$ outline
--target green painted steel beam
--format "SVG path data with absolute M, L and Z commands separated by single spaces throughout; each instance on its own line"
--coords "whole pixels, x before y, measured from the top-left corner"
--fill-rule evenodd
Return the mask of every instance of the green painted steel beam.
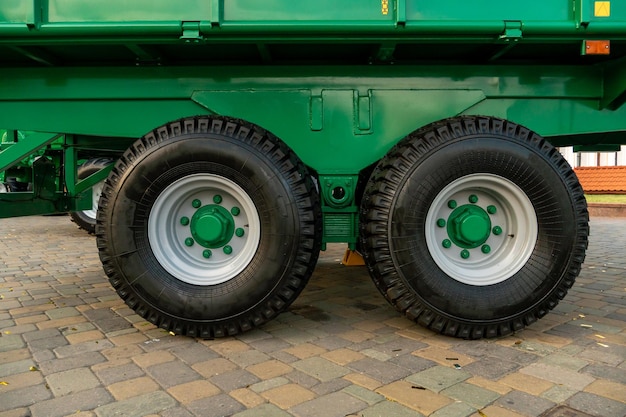
M 105 180 L 110 172 L 113 168 L 115 164 L 113 163 L 108 166 L 92 174 L 86 178 L 76 183 L 72 195 L 76 194 L 80 194 L 89 189 L 98 183 Z
M 51 143 L 60 137 L 62 135 L 55 133 L 35 133 L 5 148 L 0 154 L 0 173 L 35 152 L 39 149 Z
M 32 192 L 16 192 L 12 193 L 0 193 L 0 218 L 5 218 L 45 214 L 62 213 L 70 211 L 85 210 L 91 208 L 91 195 L 86 193 L 72 197 L 63 192 L 57 192 L 51 196 L 41 197 Z
M 488 65 L 409 65 L 400 66 L 378 65 L 348 66 L 268 66 L 228 65 L 223 66 L 169 67 L 19 68 L 0 68 L 0 79 L 10 79 L 11 83 L 0 83 L 0 101 L 67 100 L 106 100 L 117 99 L 130 100 L 188 100 L 196 91 L 211 90 L 289 90 L 356 89 L 362 91 L 373 89 L 405 90 L 464 89 L 482 90 L 488 97 L 511 97 L 600 98 L 603 94 L 603 69 L 597 66 Z M 0 126 L 9 126 L 4 121 L 5 117 L 0 114 Z
M 198 22 L 199 39 L 213 42 L 217 41 L 246 42 L 253 40 L 260 42 L 274 41 L 334 40 L 343 42 L 354 41 L 380 40 L 381 35 L 400 41 L 417 40 L 421 37 L 434 36 L 447 40 L 458 39 L 479 40 L 486 43 L 497 39 L 505 33 L 506 25 L 504 20 L 467 21 L 457 20 L 444 21 L 436 20 L 409 21 L 399 27 L 393 22 L 362 21 L 314 22 L 259 21 L 222 23 L 217 30 L 213 21 L 191 19 L 190 22 Z M 0 23 L 0 43 L 20 44 L 25 42 L 39 44 L 112 43 L 127 43 L 139 40 L 168 43 L 181 43 L 184 39 L 184 21 L 164 21 L 160 22 L 54 23 L 42 24 L 36 31 L 26 24 Z M 613 40 L 624 40 L 626 36 L 626 21 L 593 22 L 583 27 L 573 21 L 531 21 L 519 20 L 523 25 L 523 38 L 529 40 L 549 42 L 556 40 L 578 40 L 603 37 Z M 429 38 L 421 40 L 428 42 Z
M 0 218 L 5 218 L 43 214 L 59 212 L 55 199 L 45 198 L 38 198 L 31 192 L 16 192 L 14 193 L 4 193 L 0 194 Z M 59 194 L 59 198 L 63 197 Z
M 207 111 L 190 100 L 46 100 L 44 101 L 0 101 L 0 120 L 8 126 L 32 126 L 27 129 L 18 128 L 17 130 L 54 130 L 59 132 L 100 136 L 123 137 L 137 139 L 153 129 L 170 121 L 189 116 L 207 114 Z M 37 113 L 37 117 L 32 116 Z

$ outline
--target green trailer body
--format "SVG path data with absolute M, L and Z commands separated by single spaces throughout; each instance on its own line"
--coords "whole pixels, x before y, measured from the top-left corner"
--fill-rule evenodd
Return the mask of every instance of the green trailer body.
M 463 338 L 494 337 L 523 328 L 551 310 L 573 284 L 584 258 L 588 232 L 586 204 L 575 174 L 553 147 L 575 145 L 579 149 L 613 149 L 626 143 L 626 3 L 589 0 L 462 1 L 372 0 L 267 0 L 132 0 L 4 0 L 0 6 L 0 125 L 7 133 L 0 151 L 0 171 L 28 187 L 0 194 L 0 217 L 92 209 L 101 192 L 94 229 L 104 269 L 119 295 L 143 317 L 173 332 L 206 338 L 234 334 L 263 324 L 287 308 L 305 286 L 321 250 L 330 242 L 343 242 L 362 253 L 373 280 L 388 301 L 409 318 L 436 331 Z M 86 176 L 77 171 L 78 163 L 90 158 L 101 163 Z

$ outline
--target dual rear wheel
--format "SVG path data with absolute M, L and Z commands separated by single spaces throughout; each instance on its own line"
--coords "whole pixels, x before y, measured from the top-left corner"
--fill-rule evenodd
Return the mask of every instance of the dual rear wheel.
M 495 118 L 461 117 L 434 124 L 411 134 L 392 149 L 380 163 L 369 180 L 362 206 L 361 225 L 361 245 L 371 275 L 378 288 L 388 301 L 409 318 L 438 332 L 462 338 L 497 337 L 521 329 L 544 315 L 562 299 L 580 271 L 587 245 L 588 217 L 583 191 L 574 173 L 558 151 L 538 135 L 516 124 Z
M 289 306 L 304 288 L 315 266 L 321 245 L 321 224 L 320 205 L 310 173 L 298 158 L 278 139 L 267 132 L 238 120 L 223 118 L 192 118 L 171 123 L 146 135 L 125 152 L 112 171 L 103 188 L 98 215 L 96 236 L 102 262 L 113 286 L 129 306 L 152 323 L 175 333 L 205 338 L 237 334 L 267 322 Z
M 587 216 L 583 193 L 570 167 L 544 139 L 521 127 L 499 119 L 462 117 L 434 124 L 413 133 L 395 146 L 378 164 L 368 182 L 361 202 L 360 243 L 371 277 L 387 300 L 406 316 L 438 332 L 462 338 L 494 337 L 520 329 L 545 314 L 563 297 L 581 268 L 587 241 Z M 101 260 L 113 286 L 128 305 L 149 321 L 176 333 L 206 338 L 235 334 L 268 322 L 292 303 L 303 289 L 315 267 L 322 240 L 321 205 L 312 173 L 282 141 L 264 130 L 239 120 L 217 117 L 200 117 L 175 121 L 148 134 L 134 144 L 117 163 L 103 187 L 97 219 L 96 233 Z

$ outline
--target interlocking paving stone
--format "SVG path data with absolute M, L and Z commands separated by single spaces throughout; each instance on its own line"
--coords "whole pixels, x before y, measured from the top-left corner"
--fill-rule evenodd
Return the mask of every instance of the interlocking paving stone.
M 351 384 L 348 380 L 342 378 L 339 378 L 324 382 L 323 382 L 314 386 L 310 389 L 320 396 L 323 396 L 335 392 L 339 391 Z
M 14 374 L 20 374 L 27 371 L 36 364 L 32 360 L 28 359 L 18 361 L 5 363 L 0 363 L 0 379 Z
M 603 417 L 621 417 L 626 416 L 626 403 L 620 401 L 616 401 L 597 395 L 584 392 L 579 392 L 567 400 L 566 404 L 577 410 L 580 410 L 594 416 Z
M 189 411 L 182 407 L 173 407 L 175 408 L 170 408 L 159 413 L 158 416 L 161 417 L 193 417 L 193 415 Z
M 586 392 L 592 393 L 618 401 L 626 404 L 626 385 L 610 381 L 602 380 L 597 380 L 585 388 Z
M 259 393 L 275 388 L 282 385 L 289 384 L 290 380 L 284 377 L 277 377 L 259 382 L 251 385 L 249 387 L 253 392 Z
M 93 236 L 85 235 L 63 217 L 36 217 L 0 220 L 0 237 L 6 236 L 7 225 L 19 231 L 20 240 L 0 240 L 0 417 L 75 415 L 79 417 L 106 417 L 114 415 L 147 415 L 167 417 L 242 416 L 386 416 L 478 417 L 478 410 L 489 417 L 535 416 L 566 417 L 609 416 L 626 414 L 626 285 L 625 235 L 626 219 L 593 219 L 589 251 L 580 276 L 566 298 L 542 320 L 513 335 L 493 340 L 465 341 L 434 334 L 402 317 L 379 296 L 364 267 L 350 268 L 339 264 L 345 246 L 333 244 L 323 253 L 307 288 L 284 315 L 254 331 L 223 339 L 203 340 L 170 335 L 137 315 L 118 298 L 102 271 Z M 577 414 L 553 414 L 560 411 Z
M 45 313 L 51 320 L 75 316 L 79 316 L 81 314 L 75 308 L 71 307 L 65 307 L 61 308 L 57 308 L 45 311 Z
M 592 417 L 591 415 L 582 412 L 571 408 L 566 406 L 558 406 L 553 409 L 548 411 L 539 417 Z
M 27 407 L 40 402 L 46 400 L 52 396 L 52 393 L 43 385 L 37 385 L 16 390 L 4 392 L 0 390 L 0 412 L 14 409 L 20 407 Z
M 61 417 L 74 414 L 78 411 L 88 410 L 92 410 L 104 405 L 110 403 L 114 400 L 104 388 L 96 388 L 91 390 L 75 393 L 43 401 L 39 401 L 30 408 L 32 412 L 32 417 Z
M 247 388 L 242 388 L 229 392 L 229 395 L 248 409 L 256 407 L 267 402 L 267 400 L 262 397 L 258 394 Z
M 424 387 L 434 392 L 439 392 L 460 382 L 464 381 L 472 375 L 464 371 L 438 365 L 426 370 L 412 375 L 406 378 L 406 380 L 420 387 Z
M 73 345 L 64 345 L 53 349 L 54 353 L 60 358 L 64 358 L 71 357 L 85 353 L 96 352 L 114 347 L 113 343 L 107 340 L 96 340 L 94 341 L 89 341 L 80 343 Z
M 455 402 L 440 409 L 433 413 L 430 417 L 467 417 L 472 415 L 476 415 L 476 409 L 466 403 L 462 402 Z
M 167 388 L 184 383 L 200 379 L 201 376 L 190 367 L 180 362 L 169 362 L 162 364 L 153 366 L 147 369 L 147 371 L 159 384 L 165 388 Z
M 119 416 L 130 417 L 139 417 L 151 414 L 155 414 L 172 407 L 176 406 L 176 401 L 166 393 L 161 391 L 157 391 L 134 397 L 121 401 L 113 402 L 96 408 L 95 412 L 98 417 L 115 417 Z
M 189 403 L 186 408 L 195 416 L 202 417 L 220 417 L 229 416 L 245 410 L 245 406 L 231 397 L 225 394 L 218 395 L 202 399 Z
M 223 391 L 228 392 L 240 388 L 246 387 L 261 381 L 256 376 L 245 370 L 239 369 L 215 376 L 210 379 L 211 382 L 221 388 Z
M 120 365 L 107 368 L 95 371 L 98 377 L 104 385 L 110 385 L 124 380 L 131 379 L 142 376 L 146 373 L 134 363 L 125 363 Z
M 556 366 L 567 368 L 576 371 L 578 371 L 588 365 L 589 361 L 568 355 L 564 355 L 560 353 L 556 353 L 545 357 L 540 360 L 540 363 L 544 363 Z
M 95 388 L 99 386 L 100 382 L 89 368 L 78 368 L 71 370 L 52 374 L 47 376 L 46 379 L 48 386 L 52 391 L 55 397 L 58 397 L 81 391 Z
M 287 409 L 307 401 L 314 399 L 316 396 L 314 392 L 295 384 L 285 384 L 268 390 L 261 393 L 262 396 L 282 409 Z
M 0 338 L 0 352 L 15 350 L 24 347 L 25 343 L 23 339 L 19 335 L 13 334 L 11 335 L 2 335 Z
M 175 386 L 169 389 L 168 393 L 174 397 L 178 401 L 183 404 L 185 404 L 204 398 L 219 394 L 220 393 L 220 389 L 206 380 L 197 380 L 194 381 Z
M 289 365 L 283 363 L 277 360 L 271 360 L 259 363 L 248 366 L 246 370 L 251 373 L 262 379 L 269 379 L 273 378 L 290 373 L 293 369 L 293 367 Z
M 592 364 L 580 370 L 585 373 L 592 375 L 597 378 L 603 378 L 626 384 L 626 371 L 615 367 L 611 367 L 601 364 Z
M 550 365 L 536 363 L 538 364 L 533 364 L 520 370 L 521 373 L 534 376 L 554 383 L 563 385 L 574 389 L 581 390 L 591 383 L 595 380 L 593 377 L 566 368 Z
M 350 373 L 350 370 L 325 359 L 320 357 L 312 357 L 314 358 L 309 358 L 293 363 L 292 366 L 297 369 L 323 382 L 338 378 Z
M 429 415 L 455 401 L 448 397 L 438 394 L 432 391 L 410 383 L 405 381 L 397 381 L 377 389 L 376 392 L 386 397 L 386 399 L 398 402 L 425 415 Z
M 397 380 L 410 375 L 410 370 L 399 366 L 389 362 L 384 362 L 374 359 L 366 358 L 346 365 L 349 368 L 369 376 L 383 383 L 388 383 L 394 380 Z
M 74 356 L 63 358 L 50 359 L 39 363 L 41 371 L 46 375 L 86 366 L 91 366 L 99 363 L 106 362 L 106 358 L 99 352 L 84 352 L 86 353 L 81 353 Z
M 285 375 L 286 378 L 295 383 L 301 386 L 305 387 L 310 388 L 320 383 L 319 380 L 299 370 L 295 370 Z
M 497 380 L 507 375 L 520 369 L 521 365 L 494 357 L 483 357 L 479 360 L 471 363 L 463 368 L 467 372 L 484 377 L 485 378 L 493 380 Z
M 263 404 L 258 406 L 238 413 L 233 415 L 233 417 L 291 417 L 291 414 L 279 408 L 272 404 Z
M 384 417 L 388 416 L 399 417 L 423 417 L 423 415 L 413 410 L 395 402 L 387 401 L 383 401 L 378 403 L 359 412 L 360 417 Z
M 541 398 L 545 398 L 555 403 L 562 403 L 569 398 L 579 391 L 560 385 L 555 385 L 555 386 L 544 392 L 540 396 Z
M 499 394 L 495 392 L 479 387 L 469 383 L 464 383 L 462 382 L 445 389 L 440 393 L 458 401 L 461 401 L 477 409 L 482 408 L 493 402 L 499 398 Z
M 367 407 L 368 404 L 343 392 L 336 392 L 303 403 L 292 408 L 289 411 L 298 417 L 317 417 L 321 416 L 330 417 L 344 417 L 358 412 Z
M 110 385 L 107 387 L 116 400 L 124 400 L 141 395 L 153 392 L 159 390 L 159 385 L 153 380 L 148 377 L 139 377 L 139 378 L 123 381 Z
M 542 414 L 556 405 L 551 401 L 533 396 L 519 391 L 512 391 L 497 400 L 496 404 L 502 407 L 519 413 L 533 416 Z
M 351 395 L 361 400 L 366 402 L 370 405 L 373 405 L 385 399 L 384 397 L 376 393 L 364 388 L 357 385 L 350 385 L 346 387 L 341 391 Z

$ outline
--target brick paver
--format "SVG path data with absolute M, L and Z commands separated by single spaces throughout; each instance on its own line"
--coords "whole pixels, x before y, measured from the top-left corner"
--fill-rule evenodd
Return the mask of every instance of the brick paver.
M 110 287 L 99 263 L 94 237 L 81 232 L 64 216 L 0 219 L 0 416 L 75 416 L 91 417 L 160 415 L 166 417 L 220 416 L 257 417 L 360 416 L 506 417 L 537 416 L 561 409 L 598 417 L 623 417 L 626 413 L 626 246 L 626 219 L 592 218 L 589 251 L 581 275 L 565 299 L 543 319 L 517 334 L 496 340 L 464 341 L 437 335 L 399 316 L 382 298 L 370 280 L 364 267 L 345 267 L 339 264 L 345 247 L 332 244 L 322 256 L 308 286 L 288 311 L 262 328 L 234 337 L 207 341 L 171 335 L 145 321 L 125 305 Z

